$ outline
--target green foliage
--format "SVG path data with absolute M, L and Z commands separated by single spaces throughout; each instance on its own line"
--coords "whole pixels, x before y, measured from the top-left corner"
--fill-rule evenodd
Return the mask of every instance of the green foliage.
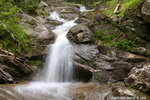
M 123 3 L 121 5 L 121 12 L 119 14 L 120 17 L 123 15 L 126 10 L 130 8 L 135 9 L 137 9 L 138 6 L 137 5 L 143 0 L 129 0 L 131 1 L 127 0 L 123 0 Z
M 130 48 L 136 46 L 135 41 L 126 39 L 122 40 L 119 40 L 115 42 L 112 42 L 112 46 L 113 46 L 120 49 L 127 50 L 132 49 Z
M 94 37 L 98 40 L 102 41 L 104 43 L 109 46 L 112 46 L 119 49 L 130 50 L 132 46 L 133 47 L 137 46 L 135 42 L 136 41 L 131 39 L 127 39 L 121 40 L 117 39 L 118 35 L 116 32 L 118 31 L 114 31 L 114 34 L 106 34 L 104 31 L 100 30 L 96 30 L 98 31 L 94 32 Z
M 39 0 L 24 0 L 20 2 L 17 2 L 17 4 L 21 9 L 22 7 L 22 10 L 28 13 L 36 13 L 36 9 L 40 8 L 39 7 Z
M 120 10 L 119 8 L 120 12 L 119 14 L 115 14 L 113 13 L 115 8 L 118 3 L 118 0 L 113 0 L 106 2 L 109 7 L 110 8 L 105 11 L 104 12 L 105 15 L 109 16 L 109 17 L 118 15 L 120 17 L 124 15 L 124 12 L 130 8 L 131 9 L 137 9 L 137 5 L 143 0 L 122 0 L 122 2 L 120 6 Z
M 95 6 L 98 2 L 99 4 L 99 0 L 66 0 L 64 1 L 77 3 L 88 5 L 93 5 L 95 2 Z M 104 1 L 106 0 L 102 0 Z
M 14 53 L 18 54 L 22 51 L 26 53 L 28 53 L 33 48 L 29 48 L 30 44 L 28 44 L 33 42 L 33 41 L 30 36 L 27 35 L 27 34 L 19 24 L 20 19 L 18 18 L 16 14 L 20 12 L 22 10 L 16 6 L 12 4 L 12 1 L 9 2 L 5 0 L 1 0 L 0 3 L 0 14 L 1 12 L 0 17 L 0 43 L 2 43 L 5 49 L 8 49 Z
M 102 30 L 98 30 L 94 32 L 94 37 L 95 35 L 96 39 L 99 39 L 106 43 L 110 43 L 113 39 L 117 37 L 117 34 L 111 34 L 113 35 L 108 34 L 104 34 L 106 33 Z
M 39 66 L 42 62 L 38 60 L 30 60 L 30 63 L 34 65 Z

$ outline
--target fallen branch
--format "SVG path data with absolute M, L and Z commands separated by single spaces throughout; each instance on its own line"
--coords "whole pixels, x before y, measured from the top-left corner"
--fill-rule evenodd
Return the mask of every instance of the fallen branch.
M 114 14 L 117 14 L 120 6 L 120 2 L 119 2 L 116 7 L 114 11 Z

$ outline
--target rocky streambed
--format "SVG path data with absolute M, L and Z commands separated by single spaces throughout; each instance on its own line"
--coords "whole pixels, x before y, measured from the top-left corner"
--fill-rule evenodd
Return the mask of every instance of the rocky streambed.
M 78 24 L 71 28 L 67 36 L 73 45 L 75 54 L 74 58 L 74 62 L 75 72 L 76 76 L 75 81 L 79 81 L 76 83 L 73 83 L 67 87 L 69 91 L 70 95 L 69 96 L 74 100 L 112 100 L 110 99 L 117 100 L 116 97 L 129 97 L 129 100 L 135 99 L 140 100 L 150 100 L 150 58 L 147 56 L 143 56 L 133 53 L 125 51 L 112 48 L 95 42 L 94 33 L 95 30 L 100 29 L 104 31 L 108 34 L 112 34 L 115 28 L 120 35 L 116 38 L 121 38 L 126 37 L 121 29 L 109 23 L 110 19 L 103 15 L 99 15 L 92 20 L 87 17 L 90 12 L 84 11 L 86 12 L 80 12 L 80 7 L 83 5 L 78 4 L 74 4 L 66 3 L 69 5 L 65 5 L 66 2 L 61 2 L 59 7 L 48 2 L 44 3 L 40 3 L 42 9 L 46 10 L 51 13 L 51 12 L 56 11 L 61 15 L 59 16 L 67 20 L 71 20 L 77 17 L 76 23 Z M 55 39 L 55 35 L 51 31 L 57 26 L 62 24 L 60 21 L 52 20 L 45 16 L 41 14 L 41 16 L 32 16 L 25 14 L 21 14 L 22 22 L 19 24 L 30 26 L 25 30 L 34 38 L 35 38 L 38 43 L 37 48 L 31 54 L 31 59 L 44 61 L 48 52 L 48 46 L 53 43 Z M 0 51 L 6 53 L 4 54 L 8 56 L 3 56 L 2 58 L 5 62 L 9 61 L 9 63 L 4 63 L 10 65 L 12 64 L 16 66 L 17 70 L 13 70 L 6 66 L 2 67 L 0 71 L 0 79 L 2 83 L 8 82 L 12 83 L 21 78 L 28 79 L 27 75 L 32 74 L 30 73 L 38 72 L 37 67 L 30 65 L 28 61 L 22 62 L 24 59 L 17 58 L 12 54 L 8 52 Z M 24 100 L 25 97 L 19 94 L 14 90 L 12 85 L 0 85 L 0 100 Z M 136 48 L 143 53 L 149 51 L 149 39 L 147 35 L 141 36 L 141 35 L 137 38 L 143 39 L 147 43 L 141 47 Z M 136 29 L 135 25 L 128 25 L 131 22 L 129 18 L 122 23 L 125 26 L 128 20 L 127 28 L 132 29 Z M 141 15 L 139 19 L 143 23 L 138 25 L 143 25 L 147 19 L 143 20 Z M 100 21 L 108 24 L 94 24 Z M 52 96 L 50 100 L 58 100 Z M 143 11 L 144 9 L 145 2 L 142 9 Z M 79 82 L 87 82 L 85 83 L 78 83 Z M 44 100 L 48 100 L 50 99 L 41 99 Z M 148 18 L 147 16 L 143 18 Z M 69 100 L 67 99 L 63 98 L 65 100 Z

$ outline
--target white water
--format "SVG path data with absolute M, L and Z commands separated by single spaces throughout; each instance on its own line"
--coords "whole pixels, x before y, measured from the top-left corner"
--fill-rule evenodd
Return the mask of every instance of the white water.
M 56 37 L 55 43 L 50 46 L 49 52 L 48 56 L 46 60 L 45 67 L 43 70 L 42 76 L 42 79 L 36 82 L 31 82 L 28 84 L 16 87 L 14 89 L 18 91 L 25 99 L 26 100 L 72 100 L 71 97 L 68 92 L 68 88 L 70 85 L 70 83 L 65 83 L 72 81 L 73 73 L 73 68 L 72 64 L 73 56 L 73 47 L 69 41 L 66 36 L 71 27 L 72 27 L 77 24 L 75 22 L 75 21 L 77 18 L 73 20 L 69 21 L 68 21 L 64 19 L 60 18 L 57 12 L 53 12 L 48 18 L 55 20 L 57 20 L 64 23 L 61 25 L 56 27 L 53 31 L 53 32 L 57 34 L 57 39 Z
M 93 11 L 95 9 L 87 10 L 85 6 L 81 6 L 80 8 L 80 12 L 86 12 Z
M 56 20 L 64 22 L 63 25 L 58 26 L 52 31 L 57 34 L 57 37 L 55 42 L 51 47 L 49 50 L 49 53 L 46 61 L 46 65 L 44 71 L 44 80 L 46 80 L 48 82 L 62 82 L 71 81 L 73 76 L 73 68 L 72 64 L 73 58 L 73 47 L 69 41 L 66 36 L 71 27 L 72 27 L 77 24 L 74 23 L 76 19 L 75 19 L 71 21 L 65 21 L 64 19 L 60 18 L 58 14 L 55 12 L 53 12 L 52 15 L 49 16 L 49 18 L 53 18 L 51 19 Z

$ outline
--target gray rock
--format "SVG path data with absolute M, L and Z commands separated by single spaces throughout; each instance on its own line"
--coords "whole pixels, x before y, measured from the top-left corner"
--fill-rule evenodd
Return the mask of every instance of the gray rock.
M 106 96 L 105 94 L 105 99 L 103 100 L 109 100 L 113 99 L 114 100 L 120 100 L 118 99 L 125 100 L 133 100 L 131 99 L 136 100 L 141 99 L 145 100 L 149 100 L 150 97 L 149 96 L 144 94 L 141 92 L 131 88 L 125 87 L 125 85 L 123 84 L 124 83 L 119 82 L 111 84 L 112 89 L 111 92 L 109 92 Z
M 145 22 L 146 23 L 150 23 L 150 0 L 145 0 L 145 1 L 142 6 L 141 10 L 142 16 Z
M 150 63 L 146 63 L 148 64 L 144 64 L 142 68 L 138 68 L 134 67 L 130 72 L 126 80 L 125 79 L 126 84 L 132 87 L 135 87 L 140 90 L 144 92 L 150 92 Z
M 49 33 L 49 31 L 45 26 L 41 24 L 37 24 L 37 26 L 33 28 L 31 27 L 26 30 L 29 35 L 30 35 L 34 38 L 39 41 L 40 40 L 49 40 L 53 38 L 54 36 L 53 35 Z
M 39 7 L 48 7 L 48 4 L 43 1 L 41 1 L 39 5 Z
M 3 83 L 13 83 L 14 81 L 11 75 L 3 70 L 4 69 L 0 68 L 0 81 L 1 85 Z
M 25 23 L 27 23 L 33 25 L 37 25 L 39 23 L 37 19 L 27 14 L 23 14 L 21 15 L 22 17 L 21 21 Z
M 93 66 L 94 62 L 94 60 L 95 60 L 98 53 L 97 46 L 95 45 L 86 45 L 82 44 L 80 45 L 76 45 L 74 46 L 75 58 L 76 61 L 82 64 L 88 65 L 92 67 L 94 67 L 96 66 Z M 92 61 L 93 63 L 91 63 Z
M 78 16 L 77 14 L 60 14 L 60 17 L 68 20 L 72 20 L 79 17 Z
M 121 62 L 116 62 L 112 64 L 113 69 L 114 67 L 113 74 L 113 79 L 120 81 L 118 80 L 124 80 L 124 78 L 126 78 L 128 74 L 133 67 L 134 66 L 130 63 L 124 62 L 119 61 Z
M 90 23 L 90 20 L 86 18 L 79 18 L 74 22 L 81 24 L 86 24 Z
M 67 36 L 71 42 L 78 43 L 84 43 L 91 42 L 92 38 L 92 33 L 87 26 L 79 24 L 80 25 L 76 25 L 70 29 L 69 34 L 68 32 Z

